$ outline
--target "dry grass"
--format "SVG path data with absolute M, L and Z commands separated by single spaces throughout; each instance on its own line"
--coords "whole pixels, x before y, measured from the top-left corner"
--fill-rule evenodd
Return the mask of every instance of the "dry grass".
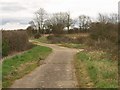
M 80 52 L 76 56 L 75 62 L 76 62 L 75 67 L 76 67 L 76 71 L 77 72 L 76 74 L 78 79 L 79 85 L 81 85 L 81 82 L 83 83 L 85 83 L 86 81 L 84 81 L 83 79 L 85 79 L 85 77 L 90 77 L 91 80 L 94 85 L 94 87 L 97 87 L 97 88 L 118 88 L 118 62 L 117 61 L 110 60 L 110 58 L 108 57 L 108 55 L 106 55 L 107 53 L 103 52 L 100 51 L 100 52 L 99 51 L 94 51 L 92 52 L 93 51 L 85 52 L 84 50 L 83 52 Z M 86 76 L 85 76 L 85 74 L 84 75 L 85 77 L 82 76 L 82 74 L 81 74 L 83 72 L 83 68 L 84 68 L 84 72 L 87 73 Z M 83 80 L 83 81 L 81 81 L 81 78 L 83 78 L 82 80 Z M 89 86 L 86 86 L 86 88 Z M 79 67 L 81 67 L 79 68 Z M 89 81 L 89 80 L 88 81 Z M 92 86 L 92 85 L 91 85 Z
M 74 34 L 66 34 L 64 35 L 70 38 L 77 38 L 81 36 L 82 37 L 88 37 L 89 35 L 89 33 L 78 33 Z

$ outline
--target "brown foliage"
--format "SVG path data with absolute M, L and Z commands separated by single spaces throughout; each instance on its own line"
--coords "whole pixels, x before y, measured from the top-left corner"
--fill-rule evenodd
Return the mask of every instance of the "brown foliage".
M 17 30 L 19 31 L 2 31 L 2 41 L 3 45 L 6 45 L 6 46 L 3 46 L 5 49 L 6 47 L 7 46 L 7 49 L 9 47 L 8 51 L 7 52 L 11 53 L 9 52 L 20 51 L 26 50 L 29 46 L 28 36 L 26 32 L 27 31 L 21 30 Z M 5 41 L 5 44 L 4 43 Z
M 113 57 L 117 57 L 118 53 L 118 24 L 108 23 L 93 23 L 91 27 L 90 38 L 89 36 L 89 41 L 87 41 L 87 43 L 90 47 L 91 46 L 96 49 L 99 50 L 107 51 L 107 52 L 111 53 Z
M 78 41 L 76 40 L 63 35 L 51 35 L 47 37 L 48 41 L 49 39 L 51 43 L 78 43 Z

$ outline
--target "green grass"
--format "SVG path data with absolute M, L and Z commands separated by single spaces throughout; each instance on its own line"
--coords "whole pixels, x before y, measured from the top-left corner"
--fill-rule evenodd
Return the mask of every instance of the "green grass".
M 39 62 L 40 60 L 44 60 L 52 51 L 53 50 L 47 47 L 41 46 L 37 46 L 35 47 L 34 47 L 26 52 L 20 55 L 17 55 L 11 58 L 9 58 L 3 61 L 2 68 L 2 79 L 3 79 L 2 83 L 3 87 L 9 87 L 13 82 L 13 81 L 22 77 L 26 74 L 33 70 L 38 66 L 39 66 Z
M 88 74 L 87 74 L 88 76 L 94 84 L 93 87 L 100 88 L 118 88 L 118 66 L 117 61 L 110 60 L 107 56 L 109 56 L 105 54 L 107 53 L 102 52 L 98 52 L 96 51 L 92 52 L 88 52 L 82 51 L 84 52 L 80 52 L 76 55 L 75 62 L 78 64 L 75 64 L 76 72 L 81 72 L 82 69 L 77 67 L 80 67 L 83 63 L 84 65 L 85 66 L 81 68 L 85 68 L 85 69 Z M 78 80 L 79 85 L 82 83 L 79 83 L 79 81 L 84 77 L 81 77 L 80 73 L 76 73 L 77 78 Z

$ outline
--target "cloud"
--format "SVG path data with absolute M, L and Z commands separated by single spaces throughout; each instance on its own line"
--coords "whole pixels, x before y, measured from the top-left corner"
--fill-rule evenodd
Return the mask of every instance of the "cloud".
M 19 6 L 15 5 L 17 6 L 5 6 L 1 8 L 3 11 L 10 12 L 14 12 L 24 10 L 27 8 Z
M 34 12 L 40 8 L 43 8 L 49 13 L 63 12 L 68 12 L 68 10 L 71 14 L 72 19 L 73 18 L 77 18 L 79 15 L 84 14 L 89 16 L 93 18 L 96 18 L 98 13 L 118 13 L 118 1 L 120 0 L 0 0 L 0 18 L 2 18 L 2 20 L 0 19 L 1 24 L 2 24 L 7 27 L 12 28 L 9 26 L 13 26 L 10 23 L 14 24 L 13 23 L 13 21 L 15 26 L 16 24 L 14 23 L 19 23 L 21 27 L 21 28 L 25 25 L 33 18 L 34 14 Z
M 3 25 L 0 25 L 0 31 L 1 29 L 6 30 L 10 30 L 21 29 L 25 29 L 30 25 L 26 24 L 25 25 L 23 24 L 18 23 L 10 22 L 12 23 L 7 23 Z
M 25 18 L 2 18 L 2 20 L 0 20 L 1 21 L 2 21 L 0 24 L 1 25 L 5 25 L 7 23 L 11 23 L 11 22 L 23 24 L 28 24 L 28 21 L 29 23 L 32 19 L 28 17 L 23 17 Z
M 4 12 L 15 12 L 27 9 L 27 8 L 23 6 L 16 2 L 6 2 L 8 3 L 3 2 L 1 4 L 0 2 L 1 7 L 0 10 Z

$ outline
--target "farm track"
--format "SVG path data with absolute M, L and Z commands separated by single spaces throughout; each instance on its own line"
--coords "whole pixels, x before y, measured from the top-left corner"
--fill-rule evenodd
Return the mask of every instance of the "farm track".
M 75 70 L 73 66 L 73 60 L 74 56 L 77 52 L 79 50 L 67 48 L 66 47 L 62 47 L 52 44 L 47 44 L 36 42 L 32 42 L 35 43 L 38 45 L 45 46 L 49 47 L 53 49 L 53 53 L 48 56 L 45 61 L 41 63 L 43 64 L 41 65 L 33 71 L 30 73 L 26 75 L 22 78 L 15 81 L 13 85 L 12 84 L 11 88 L 76 88 L 77 84 L 77 81 L 75 75 Z

